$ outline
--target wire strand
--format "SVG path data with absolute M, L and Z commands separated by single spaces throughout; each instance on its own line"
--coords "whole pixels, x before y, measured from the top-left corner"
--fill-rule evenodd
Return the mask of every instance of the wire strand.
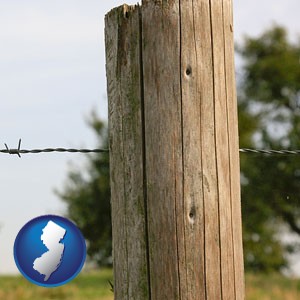
M 1 153 L 17 155 L 21 158 L 21 154 L 27 154 L 32 153 L 30 154 L 46 153 L 57 152 L 64 153 L 62 152 L 75 153 L 107 153 L 110 151 L 107 149 L 90 149 L 60 148 L 56 148 L 34 149 L 30 150 L 24 149 L 20 149 L 21 145 L 21 139 L 19 139 L 18 147 L 17 149 L 9 148 L 6 143 L 5 145 L 4 143 L 6 149 L 1 149 L 0 152 Z M 242 153 L 251 154 L 279 155 L 298 155 L 300 154 L 300 150 L 288 150 L 280 149 L 282 150 L 268 149 L 258 149 L 242 148 L 238 150 Z
M 242 153 L 258 154 L 275 155 L 298 155 L 300 154 L 300 150 L 277 150 L 271 149 L 267 150 L 263 149 L 253 149 L 243 148 L 238 150 Z
M 19 149 L 4 149 L 0 150 L 0 153 L 13 154 L 26 154 L 30 153 L 34 154 L 41 153 L 60 152 L 79 153 L 106 153 L 109 151 L 106 149 L 80 149 L 68 148 L 70 149 L 62 148 L 46 148 L 44 149 L 34 149 L 30 150 L 24 149 L 17 150 Z
M 10 154 L 15 155 L 19 155 L 17 156 L 21 157 L 21 154 L 26 154 L 30 153 L 34 154 L 41 153 L 62 152 L 75 153 L 108 153 L 108 149 L 87 149 L 61 148 L 55 148 L 35 149 L 30 150 L 24 149 L 20 149 L 21 147 L 21 139 L 19 139 L 18 147 L 17 149 L 9 148 L 7 144 L 6 143 L 4 144 L 6 149 L 4 149 L 0 150 L 0 153 Z
M 30 154 L 46 153 L 57 152 L 64 153 L 62 152 L 75 153 L 107 153 L 110 151 L 107 149 L 90 149 L 60 148 L 56 148 L 34 149 L 29 150 L 25 149 L 11 149 L 7 148 L 9 149 L 0 149 L 0 153 L 9 154 Z M 272 149 L 268 150 L 264 149 L 256 149 L 242 148 L 238 150 L 242 153 L 251 154 L 256 154 L 277 155 L 298 155 L 300 154 L 300 150 L 276 150 Z

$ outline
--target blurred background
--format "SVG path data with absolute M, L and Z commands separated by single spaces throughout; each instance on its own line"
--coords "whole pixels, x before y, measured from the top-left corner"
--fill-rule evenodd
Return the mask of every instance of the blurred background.
M 7 143 L 12 148 L 17 147 L 18 139 L 22 137 L 22 148 L 71 147 L 106 148 L 107 97 L 106 90 L 104 40 L 104 16 L 111 9 L 124 3 L 116 0 L 106 1 L 55 0 L 50 1 L 26 0 L 0 1 L 0 144 Z M 296 0 L 285 0 L 243 1 L 235 0 L 234 5 L 234 26 L 236 49 L 236 70 L 239 106 L 240 148 L 300 149 L 300 27 L 299 18 L 300 2 Z M 20 228 L 31 219 L 39 215 L 51 213 L 69 216 L 80 226 L 88 241 L 90 266 L 110 266 L 111 258 L 108 172 L 107 155 L 89 155 L 65 153 L 46 154 L 27 154 L 21 158 L 0 154 L 0 204 L 0 258 L 0 274 L 19 274 L 13 259 L 13 242 Z M 290 277 L 300 276 L 300 181 L 300 156 L 272 156 L 241 154 L 241 175 L 245 265 L 249 281 L 256 280 L 252 273 L 283 274 Z M 98 241 L 91 238 L 98 235 Z M 136 4 L 135 0 L 126 4 Z

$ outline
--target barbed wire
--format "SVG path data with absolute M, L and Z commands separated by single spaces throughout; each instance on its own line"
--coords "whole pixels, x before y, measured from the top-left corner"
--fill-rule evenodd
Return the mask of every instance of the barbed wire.
M 21 147 L 21 139 L 19 139 L 18 148 L 9 148 L 6 143 L 5 145 L 4 143 L 6 149 L 2 149 L 1 148 L 0 153 L 4 153 L 8 154 L 17 155 L 21 158 L 21 154 L 26 154 L 30 153 L 34 154 L 41 153 L 61 152 L 78 153 L 108 153 L 108 149 L 84 149 L 64 148 L 55 148 L 35 149 L 30 150 L 24 149 L 20 149 Z
M 19 139 L 18 148 L 9 148 L 6 143 L 5 145 L 4 143 L 6 149 L 0 149 L 0 153 L 10 154 L 15 155 L 19 155 L 17 156 L 21 157 L 21 154 L 27 154 L 32 153 L 30 154 L 45 153 L 57 152 L 64 153 L 62 152 L 75 153 L 107 153 L 110 151 L 107 149 L 90 149 L 60 148 L 56 148 L 34 149 L 29 150 L 25 149 L 20 149 L 21 147 L 21 139 Z M 258 149 L 242 148 L 238 150 L 242 153 L 256 154 L 275 155 L 298 155 L 300 154 L 300 150 L 288 150 L 280 149 L 282 150 L 266 149 Z
M 300 150 L 286 150 L 282 149 L 280 150 L 268 149 L 270 150 L 262 149 L 253 149 L 243 148 L 238 150 L 242 153 L 263 154 L 272 155 L 298 155 L 300 154 Z

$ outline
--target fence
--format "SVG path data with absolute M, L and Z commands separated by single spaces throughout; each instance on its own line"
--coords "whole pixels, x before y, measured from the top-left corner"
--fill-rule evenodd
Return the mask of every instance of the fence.
M 243 255 L 242 249 L 237 111 L 233 60 L 232 5 L 230 0 L 167 1 L 147 0 L 140 6 L 122 6 L 111 11 L 106 17 L 106 42 L 109 107 L 111 172 L 115 293 L 115 299 L 244 299 Z M 108 152 L 102 149 L 76 149 L 54 148 L 26 150 L 20 148 L 20 142 L 17 150 L 7 147 L 0 152 L 18 155 L 28 153 L 55 152 Z M 241 152 L 272 154 L 299 154 L 300 150 L 270 150 L 240 149 Z

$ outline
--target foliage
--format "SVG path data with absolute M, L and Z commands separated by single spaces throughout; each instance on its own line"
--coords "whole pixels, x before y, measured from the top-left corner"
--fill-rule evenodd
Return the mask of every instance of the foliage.
M 300 127 L 300 92 L 300 67 L 299 63 L 300 53 L 300 44 L 294 44 L 289 41 L 287 33 L 283 27 L 275 26 L 257 38 L 246 38 L 244 44 L 237 49 L 244 62 L 244 77 L 241 84 L 239 102 L 241 147 L 256 147 L 270 149 L 300 149 L 299 131 Z M 259 271 L 281 270 L 287 265 L 286 252 L 295 250 L 295 244 L 284 245 L 278 232 L 288 227 L 289 231 L 300 234 L 300 208 L 298 199 L 300 192 L 300 161 L 297 157 L 282 156 L 242 155 L 241 159 L 242 177 L 242 201 L 245 259 L 246 268 Z
M 100 265 L 110 265 L 112 248 L 111 235 L 110 191 L 109 182 L 109 157 L 107 153 L 88 155 L 88 164 L 86 168 L 74 168 L 68 172 L 68 179 L 63 191 L 58 193 L 62 200 L 67 203 L 67 216 L 76 223 L 81 230 L 87 242 L 87 249 L 89 257 L 94 260 Z M 94 115 L 93 113 L 89 124 L 96 134 L 99 141 L 99 148 L 107 148 L 107 126 Z

